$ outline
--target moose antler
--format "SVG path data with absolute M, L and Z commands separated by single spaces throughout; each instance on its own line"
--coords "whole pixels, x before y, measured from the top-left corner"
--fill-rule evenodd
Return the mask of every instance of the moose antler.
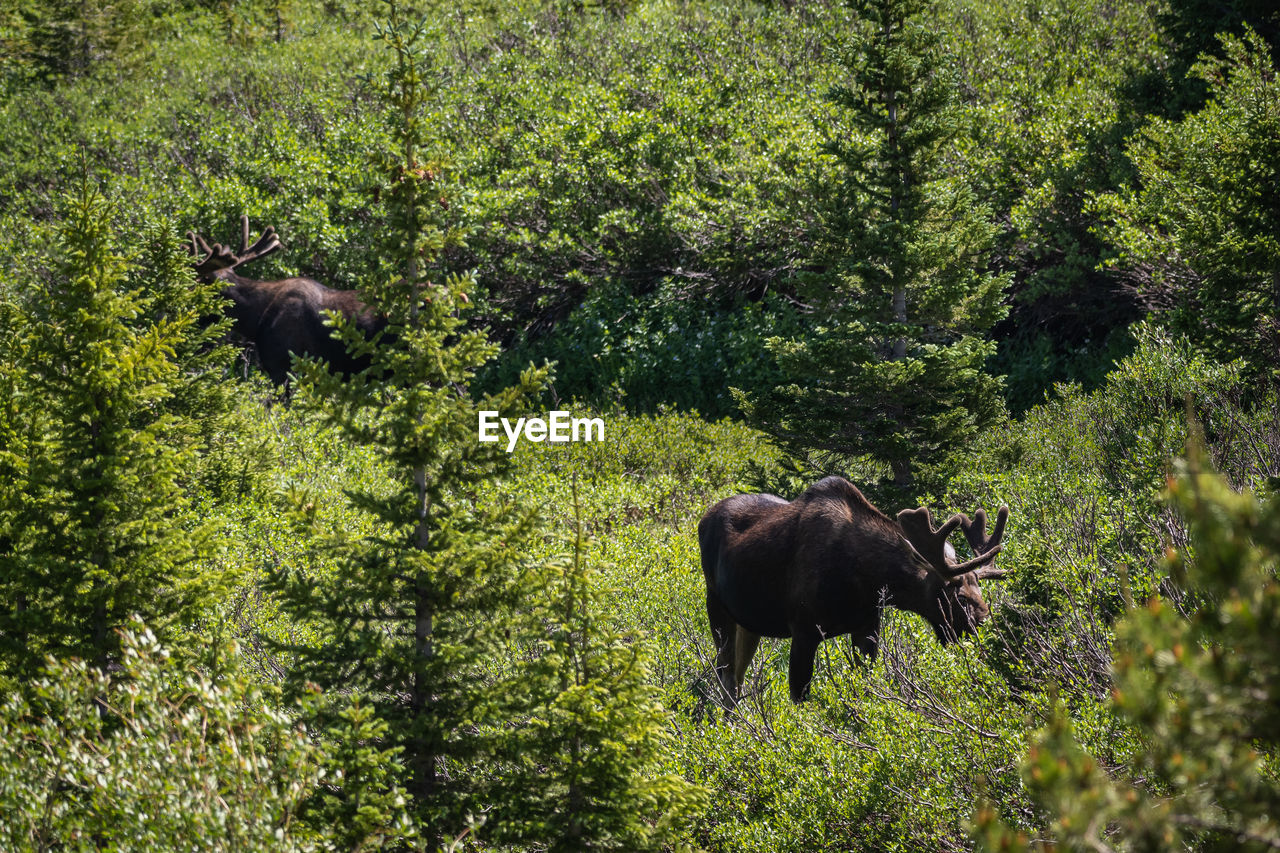
M 1001 509 L 995 533 L 990 539 L 984 539 L 985 513 L 980 509 L 972 522 L 964 515 L 954 515 L 939 528 L 934 528 L 930 511 L 926 506 L 898 512 L 897 520 L 908 542 L 927 562 L 933 569 L 946 578 L 952 578 L 974 570 L 993 560 L 1001 547 L 999 543 L 1008 513 L 1007 506 Z M 966 536 L 973 546 L 975 534 L 985 549 L 981 551 L 974 545 L 976 558 L 957 564 L 948 559 L 946 552 L 947 538 L 956 528 L 962 526 L 965 530 Z M 998 577 L 1003 575 L 1002 570 L 984 569 L 979 577 Z
M 1004 505 L 999 509 L 994 530 L 990 537 L 985 535 L 986 517 L 985 509 L 977 509 L 971 522 L 966 515 L 961 521 L 961 527 L 974 553 L 980 557 L 992 556 L 999 551 L 1009 513 L 1008 505 Z M 977 577 L 994 579 L 1003 577 L 1007 574 L 1006 570 L 989 567 L 978 569 Z
M 945 555 L 946 538 L 961 524 L 961 518 L 957 515 L 951 518 L 939 528 L 935 529 L 930 511 L 926 506 L 911 510 L 903 510 L 898 513 L 897 520 L 906 535 L 907 540 L 926 561 L 936 569 L 943 570 L 949 565 Z
M 267 226 L 256 242 L 249 246 L 249 220 L 247 215 L 241 215 L 241 237 L 240 252 L 233 253 L 228 247 L 215 243 L 212 247 L 199 235 L 191 230 L 186 233 L 190 243 L 186 250 L 196 259 L 195 268 L 198 278 L 208 281 L 220 270 L 229 270 L 239 265 L 264 257 L 283 247 L 273 226 Z

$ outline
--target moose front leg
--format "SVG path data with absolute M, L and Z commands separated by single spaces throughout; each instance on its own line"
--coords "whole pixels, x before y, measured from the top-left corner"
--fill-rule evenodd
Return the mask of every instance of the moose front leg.
M 788 676 L 790 695 L 793 702 L 800 703 L 807 699 L 812 678 L 817 647 L 822 638 L 819 633 L 795 632 L 792 636 L 789 661 L 789 671 Z
M 760 641 L 760 636 L 748 631 L 739 624 L 736 629 L 734 673 L 734 683 L 739 695 L 743 684 L 749 664 L 757 649 Z
M 292 355 L 287 346 L 277 339 L 266 338 L 257 345 L 257 355 L 260 366 L 277 387 L 287 385 L 289 378 L 289 373 L 292 362 Z
M 880 624 L 878 616 L 873 622 L 851 632 L 850 639 L 852 648 L 854 652 L 854 660 L 869 669 L 876 660 L 878 655 Z

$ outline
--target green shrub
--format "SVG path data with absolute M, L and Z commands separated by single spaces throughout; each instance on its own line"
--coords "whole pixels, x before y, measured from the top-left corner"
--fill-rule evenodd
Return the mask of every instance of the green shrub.
M 331 849 L 324 838 L 309 833 L 296 818 L 316 786 L 326 781 L 322 751 L 296 722 L 297 709 L 278 705 L 278 698 L 237 671 L 237 654 L 224 649 L 215 672 L 197 672 L 174 664 L 152 634 L 137 622 L 122 632 L 117 666 L 109 674 L 77 660 L 51 661 L 28 685 L 6 684 L 0 708 L 0 846 L 7 850 L 144 851 L 191 849 L 194 844 L 206 850 L 303 851 Z
M 1093 206 L 1108 234 L 1123 250 L 1115 264 L 1128 271 L 1135 285 L 1160 309 L 1156 314 L 1215 358 L 1244 360 L 1254 372 L 1273 381 L 1280 366 L 1280 304 L 1276 303 L 1280 274 L 1280 208 L 1259 186 L 1269 186 L 1280 178 L 1280 84 L 1270 49 L 1251 31 L 1245 38 L 1223 37 L 1224 59 L 1207 58 L 1196 67 L 1196 76 L 1209 84 L 1210 98 L 1204 108 L 1177 121 L 1156 119 L 1134 136 L 1127 149 L 1137 171 L 1136 187 L 1098 198 Z
M 1003 586 L 1010 600 L 995 621 L 1001 637 L 991 648 L 1016 684 L 1055 683 L 1076 695 L 1104 695 L 1109 688 L 1111 622 L 1123 612 L 1127 594 L 1143 598 L 1160 590 L 1168 576 L 1160 556 L 1167 538 L 1184 536 L 1184 525 L 1160 499 L 1171 461 L 1186 443 L 1187 403 L 1219 439 L 1214 453 L 1247 481 L 1258 482 L 1268 477 L 1271 463 L 1253 456 L 1249 443 L 1280 441 L 1276 425 L 1267 423 L 1267 409 L 1252 410 L 1243 401 L 1247 383 L 1238 364 L 1222 365 L 1204 358 L 1186 341 L 1152 327 L 1138 327 L 1136 352 L 1119 363 L 1099 388 L 1087 394 L 1077 386 L 1059 386 L 1056 398 L 1027 412 L 1023 419 L 984 435 L 964 472 L 954 480 L 943 503 L 957 507 L 1010 505 L 1011 529 L 1002 558 L 1022 567 Z
M 503 353 L 485 384 L 509 381 L 524 364 L 549 360 L 556 363 L 556 387 L 595 405 L 622 404 L 631 412 L 651 412 L 664 405 L 697 411 L 709 418 L 723 417 L 737 411 L 729 388 L 760 389 L 771 386 L 780 376 L 766 345 L 768 336 L 799 333 L 795 309 L 774 299 L 723 308 L 698 301 L 691 304 L 673 281 L 666 281 L 651 293 L 634 297 L 625 286 L 607 284 L 594 288 L 579 307 L 546 336 L 520 342 Z
M 1167 551 L 1178 594 L 1151 600 L 1128 613 L 1118 627 L 1114 711 L 1138 732 L 1141 746 L 1119 764 L 1082 743 L 1078 729 L 1061 709 L 1035 737 L 1023 765 L 1024 780 L 1049 815 L 1048 830 L 1066 849 L 1163 850 L 1269 850 L 1280 844 L 1280 791 L 1275 772 L 1280 701 L 1280 582 L 1280 503 L 1232 491 L 1220 477 L 1200 471 L 1193 460 L 1168 487 L 1172 501 L 1193 529 L 1187 546 Z M 1026 833 L 1013 831 L 989 804 L 978 811 L 977 830 L 986 847 L 997 850 L 1032 849 Z

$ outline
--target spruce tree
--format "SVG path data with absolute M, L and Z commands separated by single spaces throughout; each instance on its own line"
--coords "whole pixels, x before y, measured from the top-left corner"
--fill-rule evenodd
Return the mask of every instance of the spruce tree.
M 313 531 L 318 562 L 274 579 L 287 610 L 315 629 L 316 642 L 296 649 L 295 683 L 361 695 L 388 726 L 380 760 L 401 766 L 400 777 L 421 844 L 432 850 L 467 832 L 492 804 L 487 823 L 502 822 L 519 804 L 495 802 L 484 794 L 510 742 L 509 728 L 528 718 L 539 690 L 536 671 L 523 669 L 513 650 L 536 628 L 524 602 L 540 595 L 536 564 L 528 557 L 538 524 L 535 512 L 504 496 L 503 473 L 510 461 L 503 447 L 477 441 L 478 413 L 486 409 L 512 414 L 545 385 L 545 372 L 529 370 L 514 387 L 473 399 L 469 387 L 476 369 L 497 354 L 485 334 L 464 324 L 477 283 L 470 274 L 446 274 L 432 264 L 442 251 L 460 239 L 450 219 L 449 182 L 441 164 L 428 158 L 424 103 L 430 87 L 423 52 L 430 36 L 425 24 L 407 22 L 393 3 L 389 20 L 378 32 L 392 54 L 385 90 L 391 147 L 377 163 L 386 227 L 386 274 L 361 290 L 365 303 L 388 320 L 385 331 L 369 342 L 353 324 L 333 315 L 334 330 L 352 350 L 369 355 L 369 369 L 348 380 L 330 373 L 321 362 L 300 363 L 297 401 L 354 442 L 377 449 L 387 478 L 354 485 L 347 493 L 353 509 L 367 516 L 371 532 Z M 352 822 L 366 802 L 339 790 L 326 806 L 333 820 Z
M 812 308 L 813 326 L 803 338 L 769 342 L 787 379 L 769 392 L 738 396 L 749 419 L 793 449 L 828 451 L 843 457 L 862 457 L 888 467 L 895 487 L 909 487 L 919 475 L 936 471 L 949 455 L 1002 413 L 1001 383 L 982 371 L 994 345 L 977 337 L 1001 316 L 1004 278 L 983 270 L 995 230 L 988 213 L 946 160 L 961 126 L 955 84 L 944 63 L 940 42 L 926 0 L 853 0 L 854 32 L 838 55 L 849 79 L 827 95 L 839 114 L 824 150 L 839 165 L 840 180 L 833 196 L 823 203 L 823 235 L 812 265 L 824 271 L 801 282 L 802 295 Z
M 372 342 L 340 316 L 330 318 L 349 348 L 369 355 L 368 370 L 345 380 L 318 363 L 301 363 L 298 401 L 353 441 L 376 448 L 388 476 L 348 490 L 351 507 L 367 515 L 369 533 L 317 532 L 315 566 L 275 578 L 286 608 L 315 629 L 316 642 L 296 649 L 295 684 L 320 686 L 340 709 L 355 694 L 386 727 L 381 739 L 352 738 L 335 714 L 325 723 L 330 736 L 357 743 L 361 779 L 355 789 L 344 766 L 344 782 L 314 806 L 315 818 L 349 827 L 342 837 L 435 849 L 473 832 L 488 841 L 562 850 L 642 850 L 663 846 L 700 802 L 700 791 L 674 775 L 657 772 L 667 717 L 647 683 L 643 652 L 596 622 L 601 602 L 580 556 L 569 565 L 535 557 L 552 537 L 533 508 L 520 503 L 504 447 L 478 441 L 479 411 L 516 414 L 546 385 L 546 371 L 529 369 L 514 387 L 473 398 L 470 386 L 476 370 L 496 355 L 496 347 L 464 322 L 477 286 L 473 276 L 441 273 L 438 255 L 458 240 L 446 169 L 427 158 L 425 26 L 405 21 L 394 4 L 380 35 L 393 54 L 385 92 L 393 147 L 379 163 L 388 231 L 386 275 L 361 294 L 389 322 Z M 403 787 L 413 826 L 396 826 L 393 787 Z
M 660 690 L 650 682 L 647 649 L 640 643 L 608 625 L 608 603 L 622 591 L 607 596 L 604 573 L 587 563 L 576 480 L 574 484 L 574 540 L 571 558 L 553 565 L 541 614 L 542 623 L 551 627 L 546 652 L 538 662 L 546 677 L 532 724 L 519 731 L 519 751 L 503 768 L 496 794 L 500 802 L 522 802 L 520 820 L 498 830 L 502 840 L 540 844 L 557 853 L 666 850 L 705 805 L 706 792 L 673 773 L 662 773 L 661 756 L 670 743 L 670 711 L 662 705 Z
M 181 311 L 159 320 L 147 315 L 146 281 L 155 282 L 118 248 L 111 205 L 87 181 L 69 202 L 50 274 L 28 284 L 26 302 L 5 312 L 5 366 L 0 372 L 7 396 L 0 423 L 6 442 L 0 453 L 0 474 L 7 484 L 0 507 L 0 668 L 12 674 L 29 674 L 49 655 L 82 657 L 100 666 L 108 663 L 117 644 L 115 631 L 134 613 L 163 636 L 207 611 L 224 581 L 202 576 L 198 558 L 207 552 L 207 538 L 199 527 L 177 521 L 187 499 L 180 481 L 198 462 L 192 419 L 169 410 L 175 389 L 185 384 L 176 355 L 198 324 L 195 311 Z M 190 270 L 173 270 L 179 288 L 192 288 Z

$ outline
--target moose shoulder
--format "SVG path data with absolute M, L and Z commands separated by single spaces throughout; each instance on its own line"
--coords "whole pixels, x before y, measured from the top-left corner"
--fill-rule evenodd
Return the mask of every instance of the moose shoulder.
M 936 529 L 927 508 L 904 510 L 893 520 L 879 511 L 850 482 L 838 477 L 827 477 L 790 502 L 772 495 L 739 495 L 719 502 L 705 514 L 699 525 L 701 561 L 707 587 L 707 609 L 716 649 L 716 674 L 731 703 L 735 702 L 748 664 L 762 636 L 791 638 L 789 684 L 792 701 L 802 702 L 808 695 L 817 647 L 823 639 L 850 633 L 856 648 L 872 660 L 876 655 L 882 597 L 885 603 L 922 615 L 931 625 L 943 645 L 976 629 L 990 614 L 977 581 L 1005 574 L 993 566 L 1008 515 L 1007 506 L 1000 509 L 992 536 L 985 535 L 986 513 L 978 509 L 973 519 L 958 514 Z M 967 562 L 958 562 L 947 537 L 961 527 L 976 556 Z
M 218 281 L 223 284 L 221 293 L 229 302 L 227 312 L 232 319 L 234 333 L 253 345 L 262 368 L 276 385 L 286 384 L 294 355 L 314 357 L 326 361 L 335 372 L 349 375 L 367 367 L 367 359 L 354 358 L 325 322 L 325 311 L 334 311 L 354 320 L 365 335 L 371 337 L 385 326 L 385 322 L 360 301 L 355 291 L 335 290 L 309 278 L 298 277 L 279 280 L 259 280 L 242 277 L 234 271 L 236 267 L 266 256 L 282 247 L 273 227 L 267 227 L 256 242 L 249 244 L 249 224 L 247 216 L 241 216 L 242 231 L 240 250 L 235 252 L 220 244 L 209 245 L 200 235 L 188 231 L 188 251 L 193 255 L 197 277 L 206 282 Z

